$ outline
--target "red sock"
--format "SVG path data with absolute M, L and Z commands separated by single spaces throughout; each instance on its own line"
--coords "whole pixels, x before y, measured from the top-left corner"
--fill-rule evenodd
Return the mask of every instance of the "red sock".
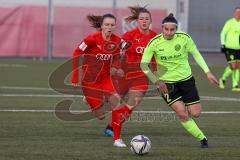
M 125 121 L 130 116 L 132 112 L 132 110 L 131 110 L 126 106 L 124 106 L 116 110 L 113 110 L 112 113 L 112 125 L 114 133 L 114 140 L 120 139 L 120 137 L 122 125 Z

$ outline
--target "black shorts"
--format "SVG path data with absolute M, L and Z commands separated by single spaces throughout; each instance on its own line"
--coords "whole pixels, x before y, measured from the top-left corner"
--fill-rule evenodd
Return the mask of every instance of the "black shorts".
M 225 54 L 226 58 L 229 63 L 233 62 L 240 61 L 240 50 L 236 50 L 227 48 L 225 48 Z
M 166 84 L 168 88 L 169 92 L 168 94 L 162 95 L 163 98 L 170 107 L 174 102 L 179 101 L 183 101 L 185 104 L 187 106 L 198 103 L 200 102 L 200 98 L 198 94 L 198 91 L 195 84 L 195 80 L 194 77 L 191 77 L 191 78 L 185 81 L 182 81 L 174 83 L 166 83 Z

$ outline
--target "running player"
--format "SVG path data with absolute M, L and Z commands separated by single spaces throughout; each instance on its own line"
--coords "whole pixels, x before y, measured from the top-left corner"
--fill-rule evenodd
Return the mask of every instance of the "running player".
M 114 80 L 116 88 L 121 96 L 123 97 L 128 94 L 127 100 L 123 106 L 119 108 L 112 111 L 112 125 L 114 133 L 114 146 L 119 147 L 127 147 L 124 143 L 121 138 L 121 133 L 122 125 L 126 119 L 130 116 L 134 108 L 139 105 L 144 95 L 148 88 L 148 79 L 145 75 L 140 68 L 140 64 L 142 56 L 144 49 L 148 43 L 152 38 L 156 36 L 156 33 L 149 29 L 152 21 L 150 12 L 144 7 L 129 7 L 132 14 L 128 17 L 125 20 L 129 23 L 136 20 L 138 25 L 137 28 L 127 32 L 121 37 L 127 44 L 128 48 L 125 52 L 125 56 L 122 64 L 125 77 L 121 79 L 119 78 Z
M 209 81 L 214 84 L 218 84 L 218 82 L 214 75 L 211 73 L 208 67 L 192 39 L 189 35 L 183 32 L 177 32 L 178 23 L 173 14 L 169 14 L 168 16 L 163 19 L 162 24 L 163 33 L 157 36 L 151 40 L 145 49 L 142 59 L 141 63 L 141 67 L 144 72 L 148 77 L 159 89 L 162 94 L 163 98 L 166 102 L 176 113 L 183 127 L 192 135 L 201 142 L 201 148 L 208 148 L 208 143 L 207 138 L 204 134 L 199 128 L 193 119 L 199 117 L 201 113 L 201 108 L 200 99 L 198 93 L 188 60 L 188 53 L 191 53 L 193 57 L 198 64 L 204 71 Z M 158 67 L 165 68 L 166 70 L 164 74 L 161 74 L 161 71 L 157 70 L 157 77 L 152 73 L 148 66 L 148 65 L 154 55 Z
M 79 57 L 83 58 L 82 62 L 81 87 L 83 91 L 84 96 L 86 97 L 86 101 L 91 108 L 92 111 L 97 118 L 101 120 L 105 117 L 104 100 L 107 99 L 110 103 L 112 108 L 116 107 L 119 103 L 120 98 L 116 92 L 113 85 L 111 81 L 111 74 L 115 74 L 116 69 L 114 65 L 111 65 L 114 58 L 116 58 L 119 54 L 119 46 L 121 43 L 121 39 L 113 33 L 116 26 L 116 18 L 111 14 L 106 14 L 102 16 L 98 16 L 90 15 L 86 17 L 95 29 L 99 30 L 91 34 L 86 37 L 75 50 L 73 54 L 73 70 L 71 82 L 76 87 L 79 83 Z
M 232 91 L 240 91 L 240 89 L 238 85 L 239 81 L 239 77 L 240 59 L 240 7 L 236 7 L 234 10 L 234 17 L 228 20 L 225 24 L 221 32 L 220 38 L 221 42 L 221 47 L 222 45 L 221 51 L 224 52 L 229 65 L 226 68 L 222 76 L 219 81 L 219 87 L 223 89 L 225 88 L 225 82 L 230 75 L 232 75 Z

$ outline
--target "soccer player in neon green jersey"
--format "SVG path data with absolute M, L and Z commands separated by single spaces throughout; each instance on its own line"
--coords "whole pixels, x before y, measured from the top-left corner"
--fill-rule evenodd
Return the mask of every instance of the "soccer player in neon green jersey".
M 229 65 L 226 68 L 222 76 L 219 81 L 219 87 L 223 89 L 224 87 L 225 89 L 225 82 L 227 78 L 231 75 L 232 75 L 232 91 L 240 91 L 240 89 L 238 85 L 239 81 L 239 77 L 240 59 L 240 6 L 234 9 L 234 17 L 228 20 L 225 24 L 221 32 L 220 38 L 221 42 L 221 47 L 222 45 L 221 51 L 224 52 Z
M 144 72 L 148 77 L 157 87 L 160 91 L 163 98 L 166 102 L 176 113 L 183 127 L 192 135 L 201 142 L 201 148 L 208 148 L 208 142 L 207 138 L 204 134 L 199 128 L 195 122 L 192 118 L 198 118 L 201 113 L 201 108 L 200 99 L 198 93 L 188 60 L 188 54 L 191 53 L 198 64 L 202 68 L 206 74 L 208 80 L 212 83 L 218 85 L 218 81 L 215 77 L 210 71 L 208 67 L 192 39 L 189 35 L 183 32 L 177 32 L 178 23 L 171 12 L 162 22 L 162 26 L 163 32 L 155 37 L 150 41 L 148 45 L 145 49 L 141 62 L 141 67 Z M 156 76 L 153 74 L 148 66 L 153 56 L 154 56 L 158 66 Z

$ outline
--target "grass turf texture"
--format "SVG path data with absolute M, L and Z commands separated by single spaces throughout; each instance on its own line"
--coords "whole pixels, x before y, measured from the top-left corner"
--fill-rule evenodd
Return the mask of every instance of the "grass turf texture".
M 94 120 L 86 122 L 67 122 L 60 120 L 51 112 L 6 112 L 0 111 L 0 159 L 9 160 L 47 160 L 56 159 L 61 160 L 65 159 L 76 160 L 88 160 L 97 159 L 101 160 L 110 159 L 120 159 L 129 160 L 133 159 L 184 160 L 234 160 L 240 159 L 239 151 L 240 145 L 240 140 L 239 136 L 240 130 L 240 114 L 204 114 L 197 120 L 200 127 L 206 134 L 209 140 L 209 149 L 200 149 L 200 143 L 198 142 L 184 131 L 173 114 L 154 114 L 159 120 L 148 122 L 134 113 L 132 118 L 124 125 L 122 137 L 128 145 L 132 137 L 139 134 L 143 134 L 149 137 L 152 142 L 152 148 L 149 155 L 141 157 L 132 154 L 129 148 L 114 148 L 112 145 L 112 138 L 103 136 L 103 131 L 108 121 L 109 117 L 102 121 Z M 3 88 L 7 86 L 48 88 L 48 78 L 51 72 L 59 65 L 63 63 L 63 60 L 43 61 L 21 60 L 6 60 L 0 60 L 0 110 L 21 110 L 25 109 L 30 110 L 54 110 L 55 104 L 64 98 L 60 96 L 62 95 L 50 90 Z M 226 90 L 221 90 L 211 85 L 204 76 L 204 74 L 198 66 L 193 66 L 193 70 L 202 99 L 203 111 L 240 111 L 239 105 L 240 93 L 231 92 L 231 84 L 228 80 Z M 155 99 L 153 100 L 145 99 L 142 103 L 136 110 L 141 111 L 171 111 L 161 99 Z M 88 109 L 86 105 L 79 100 L 81 98 L 69 98 L 75 100 L 72 108 L 77 110 Z M 218 65 L 210 67 L 215 74 L 219 77 L 225 66 Z M 219 100 L 204 100 L 205 96 L 210 97 L 223 97 Z M 59 95 L 59 97 L 48 97 L 48 94 Z M 227 98 L 234 98 L 235 100 L 231 101 Z M 16 96 L 6 96 L 7 94 Z M 37 95 L 46 95 L 44 96 L 35 96 Z M 27 94 L 32 96 L 26 97 Z

